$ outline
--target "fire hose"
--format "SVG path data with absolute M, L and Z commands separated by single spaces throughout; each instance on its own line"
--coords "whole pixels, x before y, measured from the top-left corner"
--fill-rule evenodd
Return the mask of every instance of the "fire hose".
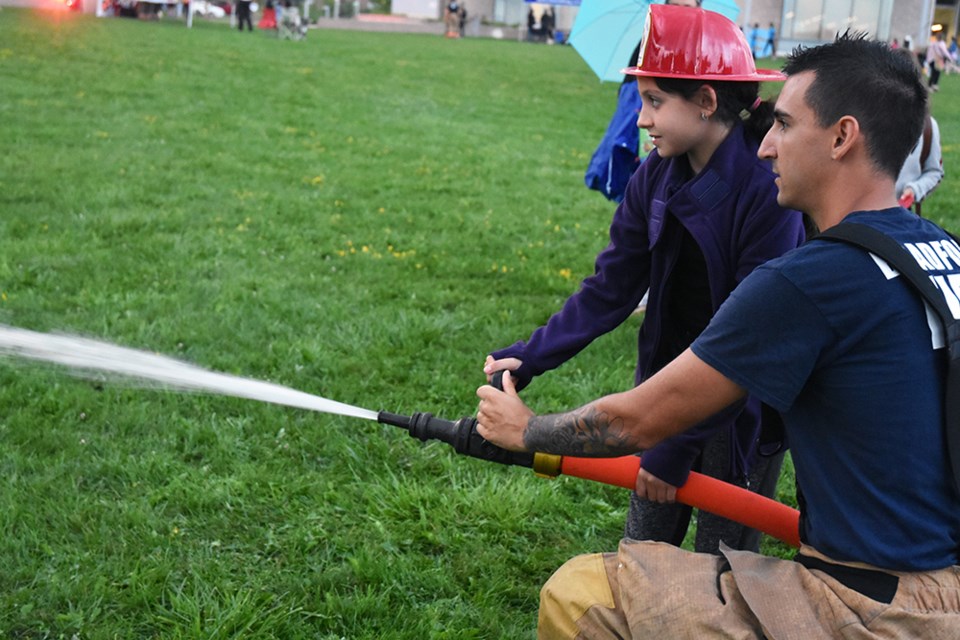
M 435 440 L 447 443 L 459 454 L 501 464 L 531 468 L 540 477 L 555 478 L 563 474 L 633 490 L 641 462 L 640 456 L 631 455 L 614 458 L 588 458 L 538 453 L 509 451 L 496 446 L 484 439 L 477 431 L 476 417 L 465 417 L 455 422 L 434 417 L 431 413 L 415 413 L 409 416 L 380 411 L 377 415 L 378 422 L 406 429 L 411 436 L 425 442 Z M 691 472 L 686 483 L 677 489 L 676 498 L 678 502 L 740 523 L 772 536 L 795 547 L 799 547 L 799 512 L 788 506 L 745 489 L 696 472 Z
M 79 371 L 117 376 L 183 391 L 202 391 L 377 421 L 406 429 L 410 435 L 423 441 L 438 440 L 451 445 L 457 453 L 484 460 L 531 468 L 540 476 L 554 478 L 563 474 L 630 489 L 634 488 L 641 461 L 636 455 L 614 458 L 584 458 L 536 453 L 516 453 L 499 448 L 484 439 L 477 431 L 477 418 L 466 417 L 454 422 L 437 418 L 429 413 L 416 413 L 410 416 L 370 411 L 278 385 L 205 370 L 190 364 L 150 353 L 83 338 L 41 333 L 0 325 L 0 357 L 13 356 L 71 367 Z M 799 547 L 799 513 L 785 505 L 713 478 L 692 472 L 686 483 L 676 491 L 679 502 L 749 526 L 794 546 Z M 490 384 L 502 389 L 495 375 Z

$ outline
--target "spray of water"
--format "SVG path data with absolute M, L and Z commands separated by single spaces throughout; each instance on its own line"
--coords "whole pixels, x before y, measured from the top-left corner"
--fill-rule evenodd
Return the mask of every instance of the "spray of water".
M 102 377 L 123 379 L 147 387 L 156 387 L 179 391 L 202 392 L 255 400 L 275 404 L 377 421 L 376 412 L 323 398 L 276 384 L 214 372 L 172 358 L 89 339 L 57 334 L 47 334 L 0 325 L 0 356 L 24 358 L 61 365 L 84 375 L 98 374 Z

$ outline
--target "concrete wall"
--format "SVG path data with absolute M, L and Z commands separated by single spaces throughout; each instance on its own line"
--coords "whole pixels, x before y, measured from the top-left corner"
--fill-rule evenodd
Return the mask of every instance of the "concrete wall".
M 902 44 L 905 35 L 910 35 L 914 43 L 915 51 L 920 45 L 921 49 L 926 49 L 926 42 L 930 32 L 930 20 L 932 20 L 932 0 L 895 0 L 890 23 L 891 27 L 889 36 L 891 40 L 895 38 Z
M 921 42 L 925 48 L 936 0 L 893 0 L 891 14 L 889 34 L 871 34 L 887 40 L 895 38 L 902 42 L 905 35 L 911 35 L 916 48 Z M 772 21 L 777 28 L 778 35 L 782 32 L 780 26 L 783 18 L 784 6 L 783 0 L 736 0 L 741 9 L 740 25 L 758 23 L 765 29 Z M 780 41 L 778 37 L 778 53 L 782 55 L 790 52 L 794 46 L 805 42 L 786 40 Z
M 391 13 L 397 15 L 404 15 L 412 18 L 435 19 L 441 18 L 441 0 L 392 0 L 391 7 Z

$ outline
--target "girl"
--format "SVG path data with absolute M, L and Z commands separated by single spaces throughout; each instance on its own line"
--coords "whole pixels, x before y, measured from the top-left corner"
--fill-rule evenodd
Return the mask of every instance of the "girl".
M 648 132 L 655 148 L 631 179 L 610 228 L 610 244 L 597 256 L 595 272 L 549 321 L 526 340 L 489 354 L 483 370 L 487 376 L 507 368 L 521 389 L 535 376 L 561 365 L 601 335 L 617 327 L 631 315 L 649 286 L 647 307 L 639 335 L 635 383 L 639 384 L 685 350 L 702 330 L 726 297 L 755 267 L 799 245 L 805 239 L 801 213 L 778 207 L 775 174 L 756 156 L 759 143 L 772 123 L 772 106 L 759 99 L 759 81 L 784 79 L 777 71 L 757 71 L 750 48 L 739 28 L 720 14 L 693 8 L 651 5 L 637 66 L 624 71 L 636 77 L 643 104 L 637 124 Z M 674 503 L 676 487 L 683 485 L 692 469 L 772 496 L 783 456 L 761 457 L 761 426 L 779 427 L 779 417 L 752 399 L 644 453 L 626 524 L 626 537 L 681 544 L 689 526 L 690 508 Z M 758 550 L 760 534 L 735 523 L 701 512 L 695 543 L 696 550 L 718 554 L 720 540 L 732 548 Z

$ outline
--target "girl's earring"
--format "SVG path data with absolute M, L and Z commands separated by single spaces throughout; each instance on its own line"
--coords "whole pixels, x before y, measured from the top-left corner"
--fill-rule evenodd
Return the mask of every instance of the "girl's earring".
M 700 118 L 702 121 L 706 121 L 707 119 L 707 115 L 703 112 L 700 113 Z

